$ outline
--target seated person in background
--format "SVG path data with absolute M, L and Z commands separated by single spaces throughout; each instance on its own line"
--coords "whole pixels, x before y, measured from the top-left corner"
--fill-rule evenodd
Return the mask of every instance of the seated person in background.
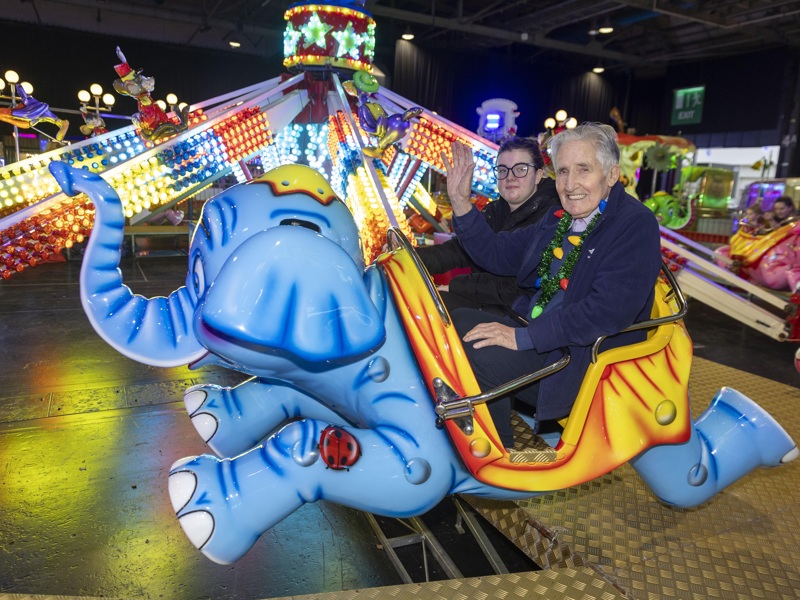
M 500 197 L 483 208 L 483 215 L 493 232 L 510 230 L 536 223 L 553 207 L 559 205 L 554 181 L 543 174 L 544 161 L 536 139 L 519 137 L 507 140 L 499 147 L 495 169 Z M 523 293 L 531 294 L 533 290 L 523 290 L 519 288 L 515 277 L 498 276 L 483 270 L 471 259 L 455 238 L 441 244 L 418 248 L 419 255 L 430 274 L 441 274 L 455 268 L 469 267 L 473 272 L 455 276 L 447 286 L 438 286 L 449 312 L 459 307 L 484 308 L 502 313 Z
M 774 221 L 777 226 L 781 226 L 797 218 L 797 214 L 793 200 L 790 196 L 783 195 L 777 198 L 774 202 L 772 210 L 774 214 Z
M 762 233 L 767 233 L 780 226 L 777 222 L 775 212 L 771 210 L 763 212 L 763 227 L 761 230 Z
M 765 230 L 770 229 L 775 226 L 775 223 L 770 221 L 766 218 L 759 205 L 753 204 L 747 208 L 741 222 L 744 232 L 756 235 L 764 234 Z
M 470 309 L 457 309 L 452 316 L 481 389 L 485 391 L 558 361 L 565 346 L 572 356 L 567 367 L 512 394 L 534 408 L 536 424 L 568 416 L 591 358 L 591 347 L 599 336 L 611 336 L 603 343 L 603 350 L 646 340 L 645 330 L 618 334 L 633 323 L 649 319 L 654 297 L 654 287 L 661 268 L 660 235 L 656 217 L 645 205 L 626 193 L 619 180 L 619 150 L 615 130 L 607 125 L 587 123 L 553 136 L 550 145 L 556 176 L 556 186 L 563 210 L 553 210 L 535 225 L 509 232 L 494 233 L 469 200 L 474 163 L 470 150 L 458 142 L 453 143 L 453 163 L 446 160 L 448 190 L 453 208 L 455 234 L 471 257 L 487 271 L 504 276 L 516 276 L 521 286 L 538 290 L 531 298 L 522 296 L 512 307 L 531 321 L 524 327 L 508 317 Z M 511 396 L 492 401 L 488 406 L 503 445 L 509 450 L 511 462 L 542 461 L 537 452 L 513 451 L 514 440 L 511 424 Z

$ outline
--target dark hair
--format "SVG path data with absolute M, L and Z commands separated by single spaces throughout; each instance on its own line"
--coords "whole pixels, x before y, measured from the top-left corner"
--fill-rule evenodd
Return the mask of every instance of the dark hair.
M 792 198 L 787 195 L 783 195 L 777 198 L 776 198 L 773 204 L 781 203 L 791 207 L 792 208 L 794 208 L 794 202 Z
M 544 161 L 538 141 L 534 138 L 522 137 L 515 137 L 506 140 L 501 144 L 498 150 L 498 157 L 501 153 L 516 150 L 522 150 L 528 152 L 532 158 L 532 163 L 537 170 L 544 168 Z

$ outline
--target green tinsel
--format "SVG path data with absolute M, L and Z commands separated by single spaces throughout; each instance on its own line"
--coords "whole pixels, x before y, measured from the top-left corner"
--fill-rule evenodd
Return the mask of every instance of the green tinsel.
M 602 212 L 598 212 L 580 235 L 579 243 L 573 247 L 564 259 L 555 276 L 550 276 L 550 269 L 554 256 L 555 249 L 562 246 L 564 236 L 572 224 L 572 216 L 565 211 L 558 224 L 553 238 L 544 251 L 540 265 L 537 271 L 540 294 L 534 307 L 531 312 L 531 318 L 536 318 L 539 314 L 534 314 L 538 306 L 542 311 L 560 289 L 560 280 L 565 279 L 569 280 L 580 255 L 584 240 L 594 228 Z

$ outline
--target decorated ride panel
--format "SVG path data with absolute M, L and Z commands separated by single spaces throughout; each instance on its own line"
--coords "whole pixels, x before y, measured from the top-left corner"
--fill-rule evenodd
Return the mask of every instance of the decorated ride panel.
M 730 238 L 730 245 L 719 248 L 715 251 L 716 255 L 733 260 L 734 268 L 740 276 L 771 289 L 797 291 L 800 280 L 800 221 L 795 220 L 763 234 L 757 234 L 741 228 Z
M 686 442 L 690 437 L 691 424 L 688 397 L 688 381 L 693 344 L 680 321 L 661 325 L 642 343 L 602 353 L 598 362 L 590 366 L 557 449 L 557 459 L 551 463 L 512 463 L 502 445 L 485 404 L 475 405 L 473 431 L 466 432 L 453 420 L 446 420 L 445 426 L 466 466 L 477 479 L 491 485 L 534 492 L 549 491 L 575 485 L 601 475 L 623 464 L 650 446 Z M 461 397 L 478 395 L 480 391 L 454 327 L 442 317 L 422 277 L 428 276 L 418 269 L 408 250 L 397 250 L 378 258 L 377 262 L 385 271 L 412 346 L 433 398 L 436 394 L 432 382 L 438 377 Z M 667 317 L 675 311 L 674 303 L 666 299 L 669 288 L 659 280 L 653 318 Z

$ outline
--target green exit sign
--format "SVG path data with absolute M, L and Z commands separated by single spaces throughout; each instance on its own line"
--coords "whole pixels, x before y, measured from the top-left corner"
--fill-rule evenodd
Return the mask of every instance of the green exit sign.
M 674 95 L 672 107 L 671 125 L 676 125 L 699 124 L 702 120 L 702 113 L 704 98 L 705 86 L 696 87 L 674 90 Z

